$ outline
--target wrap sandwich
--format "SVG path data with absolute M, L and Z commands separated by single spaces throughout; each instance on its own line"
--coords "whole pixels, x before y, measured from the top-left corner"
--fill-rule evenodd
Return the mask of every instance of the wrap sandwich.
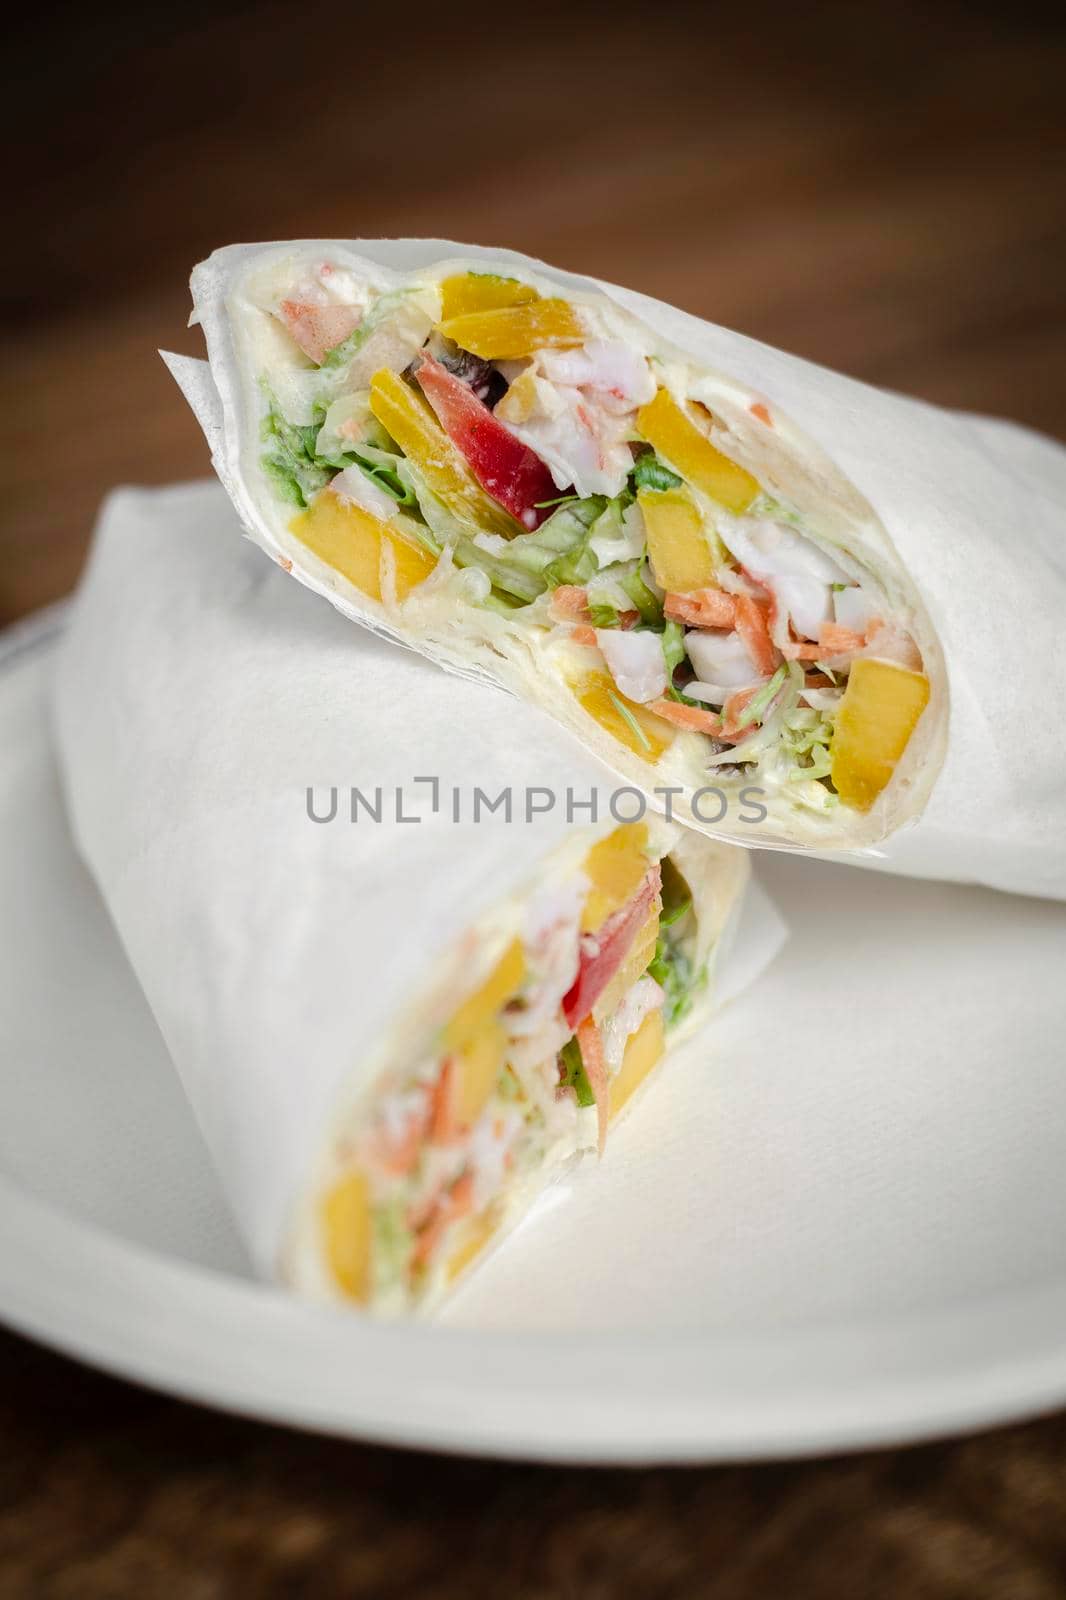
M 423 241 L 319 242 L 223 248 L 193 272 L 194 319 L 203 324 L 222 420 L 187 367 L 175 369 L 206 426 L 216 468 L 252 538 L 345 613 L 462 673 L 489 677 L 545 709 L 669 815 L 746 844 L 867 852 L 925 813 L 927 849 L 905 855 L 904 868 L 1039 893 L 1066 893 L 1061 832 L 1017 802 L 1022 771 L 1038 792 L 1061 789 L 1062 757 L 1035 700 L 1062 657 L 1060 635 L 1039 614 L 1066 591 L 1060 534 L 1064 515 L 1036 474 L 1017 474 L 962 419 L 858 385 L 640 296 L 507 253 Z M 1024 616 L 1032 636 L 1010 662 L 1010 748 L 993 720 L 1002 685 L 989 692 L 1004 614 Z M 1026 530 L 1022 560 L 1006 535 L 1006 509 Z M 1049 468 L 1066 497 L 1066 465 Z
M 54 711 L 74 836 L 96 879 L 163 1032 L 257 1266 L 310 1295 L 347 1301 L 388 1316 L 426 1311 L 524 1215 L 548 1182 L 582 1154 L 603 1147 L 661 1060 L 707 1017 L 749 875 L 747 854 L 669 823 L 629 791 L 624 808 L 602 769 L 536 710 L 515 726 L 513 703 L 490 687 L 457 680 L 330 613 L 231 534 L 232 508 L 214 485 L 116 494 L 106 508 L 58 665 Z M 759 954 L 777 947 L 781 927 L 765 909 Z

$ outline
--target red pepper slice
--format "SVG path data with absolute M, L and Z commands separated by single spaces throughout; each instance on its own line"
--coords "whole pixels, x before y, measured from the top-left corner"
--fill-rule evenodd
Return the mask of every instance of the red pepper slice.
M 597 934 L 585 936 L 576 981 L 563 1000 L 563 1012 L 568 1025 L 573 1029 L 590 1014 L 597 1001 L 621 966 L 638 932 L 646 920 L 650 906 L 659 892 L 661 881 L 661 868 L 657 864 L 649 871 L 640 888 L 629 903 L 607 920 Z
M 420 385 L 441 424 L 484 489 L 530 531 L 536 528 L 549 514 L 551 508 L 537 509 L 540 503 L 557 498 L 559 492 L 545 463 L 506 428 L 468 387 L 432 357 L 424 354 L 416 375 Z

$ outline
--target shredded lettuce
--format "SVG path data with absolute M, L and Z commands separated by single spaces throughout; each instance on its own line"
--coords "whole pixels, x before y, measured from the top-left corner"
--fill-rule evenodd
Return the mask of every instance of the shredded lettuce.
M 786 675 L 786 666 L 781 664 L 770 679 L 749 702 L 745 708 L 743 714 L 736 724 L 738 730 L 761 720 L 762 716 L 784 682 Z
M 549 589 L 564 584 L 583 585 L 599 568 L 588 546 L 589 530 L 607 503 L 602 495 L 566 501 L 537 531 L 517 535 L 498 549 L 476 542 L 477 530 L 460 524 L 433 494 L 410 462 L 404 461 L 404 475 L 413 485 L 422 513 L 442 543 L 452 544 L 458 566 L 478 566 L 489 575 L 495 588 L 527 604 Z
M 681 485 L 683 479 L 662 463 L 652 450 L 641 454 L 636 460 L 631 475 L 635 489 L 665 490 Z
M 406 1221 L 407 1206 L 403 1194 L 398 1194 L 384 1204 L 375 1206 L 372 1212 L 372 1257 L 378 1286 L 382 1287 L 400 1278 L 405 1272 L 415 1238 Z
M 345 463 L 357 465 L 375 485 L 396 501 L 398 505 L 405 507 L 417 507 L 417 498 L 412 485 L 401 474 L 402 456 L 361 442 L 359 449 L 347 452 Z
M 271 394 L 267 392 L 268 410 L 261 423 L 260 436 L 266 447 L 261 458 L 262 466 L 280 497 L 302 509 L 307 506 L 311 497 L 328 483 L 333 475 L 332 471 L 318 460 L 314 449 L 319 424 L 304 426 L 288 422 Z
M 642 622 L 652 627 L 660 627 L 663 622 L 663 610 L 662 603 L 645 581 L 643 574 L 647 568 L 641 563 L 636 563 L 626 576 L 621 577 L 619 581 L 640 615 Z
M 480 552 L 470 559 L 487 570 L 497 586 L 523 599 L 532 600 L 548 589 L 564 584 L 583 585 L 597 570 L 596 558 L 588 548 L 589 531 L 606 503 L 601 495 L 564 504 L 534 532 L 518 535 L 507 543 L 506 550 L 491 555 L 491 569 L 482 557 L 488 552 Z
M 269 391 L 265 391 L 269 409 L 261 422 L 261 436 L 267 447 L 262 458 L 262 465 L 280 497 L 302 509 L 307 506 L 311 497 L 330 482 L 337 473 L 352 465 L 358 466 L 367 477 L 401 506 L 410 508 L 416 505 L 415 493 L 400 475 L 401 456 L 360 440 L 359 448 L 340 449 L 335 429 L 330 428 L 326 408 L 320 403 L 313 407 L 311 424 L 303 425 L 289 423 Z M 319 448 L 325 436 L 326 449 Z
M 588 610 L 591 623 L 594 628 L 617 628 L 620 624 L 620 614 L 616 608 L 608 604 L 597 604 L 589 602 Z
M 534 509 L 549 509 L 572 503 L 580 499 L 580 496 L 573 494 L 567 494 L 556 498 L 534 503 Z
M 599 570 L 599 561 L 589 545 L 592 530 L 607 505 L 605 498 L 597 495 L 571 502 L 561 507 L 535 533 L 519 536 L 524 554 L 553 546 L 560 551 L 541 568 L 547 589 L 564 585 L 582 585 Z
M 781 748 L 790 758 L 789 776 L 803 780 L 828 778 L 831 765 L 831 745 L 834 724 L 832 716 L 812 707 L 796 706 L 782 718 Z
M 595 1097 L 583 1063 L 577 1039 L 573 1037 L 565 1044 L 559 1054 L 560 1074 L 560 1086 L 574 1088 L 578 1105 L 582 1107 L 595 1105 Z
M 647 970 L 664 991 L 664 1022 L 667 1028 L 673 1027 L 689 1012 L 696 996 L 706 980 L 706 967 L 696 969 L 683 941 L 673 937 L 671 930 L 661 931 L 657 942 L 655 955 Z
M 666 697 L 682 704 L 691 706 L 705 711 L 710 709 L 706 701 L 699 700 L 686 694 L 672 684 L 667 686 Z
M 688 884 L 680 870 L 668 854 L 661 860 L 661 888 L 662 910 L 660 917 L 660 929 L 670 927 L 677 923 L 692 906 L 692 895 Z
M 648 737 L 631 711 L 621 698 L 609 689 L 608 694 L 610 699 L 619 713 L 628 725 L 643 748 L 650 752 L 652 747 Z
M 665 623 L 661 638 L 662 649 L 670 685 L 672 686 L 673 671 L 686 656 L 684 641 L 684 630 L 680 624 L 672 620 Z

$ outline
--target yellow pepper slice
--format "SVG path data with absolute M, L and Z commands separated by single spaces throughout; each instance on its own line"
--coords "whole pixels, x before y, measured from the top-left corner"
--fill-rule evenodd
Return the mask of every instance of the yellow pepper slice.
M 458 1069 L 457 1075 L 455 1109 L 456 1119 L 461 1127 L 470 1127 L 476 1122 L 490 1096 L 506 1057 L 508 1037 L 500 1022 L 493 1018 L 485 1023 L 458 1047 L 454 1058 Z
M 627 1042 L 620 1069 L 609 1084 L 609 1113 L 612 1118 L 616 1116 L 662 1057 L 665 1049 L 665 1035 L 662 1008 L 649 1013 Z
M 388 545 L 394 559 L 396 597 L 402 600 L 434 570 L 436 558 L 421 545 L 408 540 L 392 524 L 387 524 L 354 503 L 344 501 L 327 489 L 317 495 L 308 509 L 295 517 L 289 525 L 294 536 L 326 564 L 338 572 L 362 593 L 376 601 L 381 601 L 381 560 L 383 546 Z
M 612 678 L 606 673 L 592 670 L 571 681 L 571 686 L 580 706 L 610 734 L 632 752 L 652 763 L 656 762 L 673 741 L 674 731 L 668 723 L 650 713 L 641 705 L 619 694 Z
M 508 308 L 533 302 L 540 298 L 538 292 L 527 284 L 497 274 L 469 272 L 450 276 L 441 282 L 441 320 L 446 322 L 456 317 L 487 311 Z
M 562 299 L 540 299 L 523 305 L 471 313 L 450 318 L 440 324 L 440 332 L 464 349 L 486 360 L 513 360 L 531 356 L 537 349 L 575 346 L 584 342 L 586 334 L 577 310 Z
M 491 1207 L 467 1223 L 464 1240 L 453 1252 L 447 1262 L 445 1271 L 448 1282 L 453 1282 L 488 1244 L 496 1230 L 499 1218 Z
M 370 405 L 374 415 L 405 453 L 431 490 L 463 525 L 475 532 L 486 531 L 509 539 L 526 530 L 486 493 L 437 421 L 429 406 L 396 373 L 384 368 L 375 374 L 370 385 Z
M 453 1014 L 444 1030 L 445 1048 L 456 1049 L 478 1032 L 484 1025 L 494 1020 L 505 1004 L 516 995 L 525 980 L 526 970 L 525 954 L 521 941 L 516 938 L 507 948 L 492 971 L 476 991 L 466 998 Z
M 610 916 L 627 904 L 636 892 L 648 871 L 649 861 L 647 856 L 648 828 L 646 822 L 634 822 L 621 825 L 591 847 L 583 863 L 583 871 L 592 884 L 582 912 L 581 928 L 583 932 L 595 933 Z
M 861 658 L 853 663 L 835 723 L 831 747 L 831 779 L 843 802 L 863 812 L 869 809 L 886 786 L 930 697 L 929 679 L 923 674 L 876 658 Z
M 661 588 L 671 593 L 684 593 L 713 586 L 715 582 L 715 564 L 711 546 L 704 532 L 702 516 L 693 498 L 683 487 L 664 490 L 640 489 L 637 497 L 646 529 L 649 555 L 654 575 Z
M 665 388 L 660 388 L 654 398 L 638 412 L 637 425 L 640 434 L 671 467 L 690 483 L 735 514 L 745 512 L 760 492 L 760 485 L 753 475 L 724 455 L 696 425 Z
M 370 1194 L 366 1176 L 354 1170 L 338 1180 L 322 1200 L 321 1219 L 327 1264 L 334 1280 L 347 1296 L 362 1303 L 369 1295 L 372 1240 Z

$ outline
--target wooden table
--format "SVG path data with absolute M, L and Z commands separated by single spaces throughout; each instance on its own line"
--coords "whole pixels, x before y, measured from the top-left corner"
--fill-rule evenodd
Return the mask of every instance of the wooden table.
M 18 69 L 6 93 L 10 242 L 6 254 L 5 467 L 0 529 L 0 622 L 66 593 L 77 578 L 98 500 L 116 481 L 161 482 L 207 471 L 202 439 L 154 352 L 158 346 L 198 352 L 198 336 L 185 330 L 187 269 L 212 247 L 237 238 L 432 233 L 515 246 L 637 287 L 829 365 L 951 405 L 1001 412 L 1066 438 L 1066 37 L 1024 7 L 797 5 L 578 8 L 551 4 L 495 16 L 482 5 L 368 12 L 319 5 L 225 7 L 189 0 L 180 9 L 29 11 L 10 40 Z M 0 1600 L 333 1596 L 709 1596 L 724 1600 L 903 1595 L 1029 1600 L 1066 1594 L 1066 1421 L 1053 1419 L 971 1441 L 819 1464 L 723 1470 L 585 1472 L 453 1462 L 307 1439 L 162 1400 L 0 1336 Z

